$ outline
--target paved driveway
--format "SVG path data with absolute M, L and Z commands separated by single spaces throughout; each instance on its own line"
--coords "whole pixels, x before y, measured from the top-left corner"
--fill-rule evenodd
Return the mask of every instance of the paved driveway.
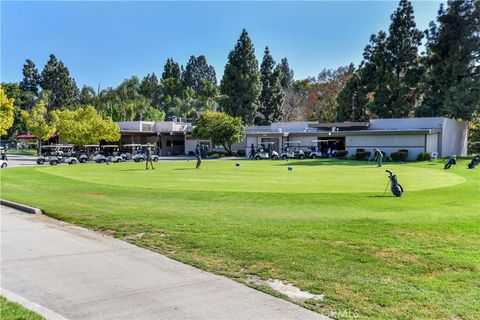
M 1 206 L 1 286 L 6 291 L 53 312 L 48 317 L 55 318 L 55 314 L 71 319 L 323 319 L 327 318 L 288 302 L 260 292 L 231 280 L 205 272 L 136 246 L 40 215 L 29 215 Z

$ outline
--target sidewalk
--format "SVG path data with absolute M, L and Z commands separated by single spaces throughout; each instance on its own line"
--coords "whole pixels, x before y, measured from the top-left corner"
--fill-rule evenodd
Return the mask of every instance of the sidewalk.
M 1 211 L 1 288 L 32 304 L 36 304 L 49 311 L 46 318 L 53 318 L 55 314 L 70 319 L 329 319 L 296 305 L 260 292 L 229 279 L 211 274 L 173 260 L 161 255 L 118 240 L 40 215 L 30 215 L 2 206 Z

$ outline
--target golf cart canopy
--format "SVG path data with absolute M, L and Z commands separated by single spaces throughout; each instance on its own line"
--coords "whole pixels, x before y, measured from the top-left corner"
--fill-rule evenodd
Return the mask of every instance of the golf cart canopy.
M 143 145 L 139 144 L 126 144 L 122 146 L 126 147 L 140 147 Z
M 95 147 L 99 147 L 99 145 L 84 145 L 84 147 L 90 148 Z
M 301 144 L 301 141 L 286 141 L 285 144 Z
M 316 143 L 327 142 L 330 140 L 312 140 L 312 143 Z
M 120 146 L 116 145 L 104 145 L 100 147 L 104 148 L 117 148 Z

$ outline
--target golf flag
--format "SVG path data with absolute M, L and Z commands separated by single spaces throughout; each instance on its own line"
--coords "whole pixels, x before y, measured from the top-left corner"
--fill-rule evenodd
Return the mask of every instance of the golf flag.
M 288 167 L 288 171 L 293 171 L 293 168 L 292 167 Z
M 238 163 L 235 164 L 236 167 L 240 167 L 240 164 Z

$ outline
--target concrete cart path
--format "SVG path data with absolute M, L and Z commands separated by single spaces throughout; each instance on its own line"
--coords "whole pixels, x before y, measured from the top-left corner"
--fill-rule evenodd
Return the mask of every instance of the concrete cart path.
M 20 297 L 51 312 L 49 319 L 59 315 L 69 319 L 329 319 L 320 315 L 283 300 L 265 294 L 226 278 L 208 273 L 158 254 L 115 239 L 40 215 L 28 215 L 2 205 L 1 213 L 1 287 L 7 292 Z

